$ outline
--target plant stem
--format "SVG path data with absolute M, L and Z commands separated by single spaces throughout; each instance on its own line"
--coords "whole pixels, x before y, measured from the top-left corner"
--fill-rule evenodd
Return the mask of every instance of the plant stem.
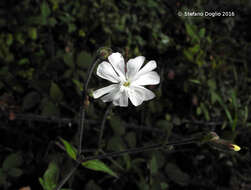
M 101 59 L 100 58 L 96 58 L 95 57 L 94 62 L 89 68 L 88 71 L 88 75 L 86 76 L 88 76 L 84 86 L 84 93 L 87 93 L 88 87 L 90 80 L 91 77 L 94 69 L 96 65 L 100 62 Z
M 76 163 L 76 164 L 67 175 L 67 176 L 64 177 L 64 178 L 56 188 L 56 190 L 60 190 L 63 186 L 70 178 L 74 173 L 80 164 L 81 163 Z
M 79 160 L 78 159 L 80 158 L 82 151 L 82 144 L 85 124 L 86 110 L 88 106 L 85 101 L 87 100 L 88 102 L 88 97 L 87 92 L 89 83 L 94 69 L 97 64 L 102 59 L 100 59 L 96 57 L 94 60 L 94 63 L 90 66 L 88 70 L 87 79 L 84 86 L 84 89 L 82 97 L 80 110 L 79 129 L 79 143 L 78 147 L 77 160 L 78 162 L 72 170 L 68 173 L 60 183 L 56 189 L 56 190 L 60 190 L 61 188 L 68 180 L 74 173 L 80 164 Z
M 112 101 L 108 106 L 102 119 L 102 121 L 100 129 L 99 139 L 98 144 L 98 148 L 100 148 L 102 141 L 104 130 L 105 124 L 107 117 L 113 106 L 113 105 Z
M 86 110 L 88 106 L 89 105 L 84 105 L 86 99 L 87 100 L 88 100 L 88 96 L 87 93 L 88 87 L 90 80 L 91 77 L 94 69 L 96 65 L 100 62 L 100 60 L 99 58 L 95 58 L 94 61 L 94 63 L 90 66 L 88 70 L 87 79 L 84 86 L 83 98 L 82 105 L 80 109 L 81 114 L 80 118 L 79 127 L 79 141 L 78 152 L 78 156 L 80 156 L 82 149 L 82 145 L 85 122 Z
M 147 151 L 156 150 L 161 148 L 165 148 L 167 146 L 174 146 L 188 144 L 192 144 L 197 142 L 197 139 L 195 138 L 191 138 L 193 139 L 188 139 L 180 141 L 176 141 L 164 144 L 155 144 L 141 147 L 128 149 L 126 150 L 115 152 L 107 153 L 102 155 L 90 156 L 83 159 L 80 161 L 82 162 L 90 160 L 101 159 L 105 159 L 111 157 L 116 157 L 120 156 L 124 154 L 131 154 L 143 152 Z
M 82 149 L 83 133 L 84 129 L 85 115 L 86 115 L 85 110 L 83 106 L 81 106 L 81 113 L 79 125 L 80 126 L 79 129 L 79 141 L 78 152 L 78 156 L 82 153 Z

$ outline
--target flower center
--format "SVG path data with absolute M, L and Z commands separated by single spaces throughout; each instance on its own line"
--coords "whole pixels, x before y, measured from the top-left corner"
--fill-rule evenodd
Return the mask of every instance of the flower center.
M 129 83 L 131 82 L 127 81 L 123 83 L 123 86 L 127 87 L 131 84 Z

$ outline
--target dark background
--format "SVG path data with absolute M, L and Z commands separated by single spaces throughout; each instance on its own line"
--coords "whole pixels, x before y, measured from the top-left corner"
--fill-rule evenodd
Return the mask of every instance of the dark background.
M 43 176 L 50 162 L 58 169 L 50 171 L 52 176 L 43 179 L 58 184 L 73 166 L 73 161 L 56 145 L 60 136 L 76 147 L 78 143 L 78 129 L 76 121 L 79 114 L 83 84 L 87 77 L 87 71 L 95 57 L 99 55 L 98 49 L 106 47 L 123 54 L 126 60 L 139 55 L 145 56 L 147 60 L 156 60 L 158 66 L 157 70 L 162 80 L 158 86 L 147 87 L 156 93 L 156 98 L 137 107 L 131 105 L 126 108 L 114 107 L 108 116 L 101 147 L 104 152 L 117 151 L 140 146 L 195 137 L 197 133 L 215 131 L 221 138 L 239 145 L 242 149 L 238 152 L 229 151 L 227 147 L 216 148 L 206 145 L 186 145 L 171 147 L 164 150 L 152 151 L 103 160 L 110 168 L 120 176 L 119 180 L 101 172 L 96 172 L 83 167 L 79 168 L 65 186 L 71 189 L 138 189 L 146 190 L 189 189 L 246 190 L 251 189 L 250 150 L 251 131 L 250 104 L 251 99 L 250 36 L 250 24 L 251 2 L 247 0 L 218 1 L 208 0 L 187 1 L 139 0 L 130 1 L 100 0 L 50 0 L 46 1 L 32 0 L 5 0 L 0 2 L 0 187 L 6 189 L 19 189 L 28 185 L 33 189 L 42 189 L 38 179 Z M 83 143 L 84 149 L 92 149 L 85 155 L 93 155 L 96 151 L 102 117 L 108 105 L 99 100 L 95 100 L 91 98 L 87 116 L 89 123 L 84 133 Z M 191 17 L 177 16 L 179 12 L 219 12 L 230 16 L 210 17 Z M 103 86 L 107 83 L 94 74 L 91 79 L 89 93 Z M 43 188 L 49 190 L 51 187 Z

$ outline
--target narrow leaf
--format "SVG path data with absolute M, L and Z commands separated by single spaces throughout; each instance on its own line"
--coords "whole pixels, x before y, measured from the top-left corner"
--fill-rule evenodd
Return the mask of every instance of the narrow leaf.
M 44 190 L 55 190 L 55 188 L 56 188 L 59 176 L 59 168 L 57 164 L 53 161 L 49 164 L 49 165 L 43 176 L 43 178 L 39 178 L 39 182 L 41 186 L 42 186 Z
M 41 13 L 43 18 L 45 18 L 49 16 L 51 12 L 50 8 L 46 1 L 43 1 L 41 5 Z
M 60 139 L 62 143 L 63 143 L 67 153 L 72 159 L 76 160 L 77 156 L 77 152 L 76 148 L 72 146 L 69 142 L 61 138 Z
M 82 165 L 87 168 L 95 171 L 99 171 L 104 172 L 111 175 L 112 176 L 118 178 L 117 174 L 112 171 L 108 166 L 101 161 L 99 160 L 88 160 L 90 161 L 83 162 Z

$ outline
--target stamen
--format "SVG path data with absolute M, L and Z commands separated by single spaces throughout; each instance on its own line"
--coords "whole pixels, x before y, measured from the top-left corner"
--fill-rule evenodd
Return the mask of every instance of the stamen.
M 131 84 L 130 83 L 129 81 L 126 82 L 125 83 L 124 81 L 123 86 L 127 87 Z

